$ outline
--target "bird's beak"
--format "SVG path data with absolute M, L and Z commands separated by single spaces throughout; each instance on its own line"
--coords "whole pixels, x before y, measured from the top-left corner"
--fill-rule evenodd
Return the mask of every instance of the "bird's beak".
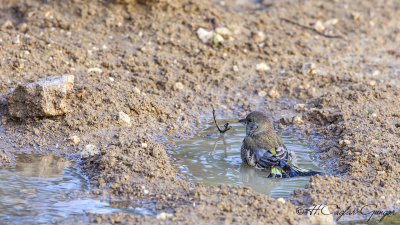
M 246 124 L 246 119 L 244 118 L 237 121 L 241 123 L 244 125 Z

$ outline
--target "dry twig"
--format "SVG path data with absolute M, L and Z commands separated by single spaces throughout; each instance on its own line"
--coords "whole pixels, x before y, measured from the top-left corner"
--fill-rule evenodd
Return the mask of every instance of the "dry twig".
M 232 128 L 229 124 L 229 123 L 224 124 L 224 127 L 223 131 L 222 128 L 221 130 L 217 123 L 216 121 L 215 110 L 213 106 L 212 105 L 213 112 L 212 110 L 213 116 L 213 117 L 215 124 L 217 128 L 220 133 L 224 133 Z
M 320 35 L 327 38 L 343 38 L 343 36 L 339 35 L 328 35 L 319 31 L 314 28 L 309 26 L 303 25 L 294 21 L 290 20 L 286 18 L 281 18 L 282 21 L 298 26 L 304 29 L 310 30 L 318 34 L 319 35 Z

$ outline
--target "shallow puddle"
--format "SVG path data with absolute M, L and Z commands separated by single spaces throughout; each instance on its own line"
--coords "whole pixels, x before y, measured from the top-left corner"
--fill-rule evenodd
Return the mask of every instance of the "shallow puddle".
M 73 224 L 88 223 L 86 213 L 88 212 L 101 214 L 105 214 L 117 212 L 126 212 L 130 213 L 152 215 L 152 212 L 143 208 L 137 207 L 133 204 L 126 204 L 122 207 L 117 201 L 111 203 L 94 199 L 90 196 L 84 194 L 85 191 L 89 190 L 88 181 L 79 171 L 76 167 L 72 166 L 70 162 L 61 157 L 57 157 L 50 155 L 18 155 L 16 159 L 16 164 L 12 167 L 0 170 L 0 216 L 1 220 L 0 224 L 47 224 L 51 223 L 62 224 Z
M 240 155 L 240 149 L 242 141 L 245 136 L 245 127 L 236 120 L 231 120 L 232 129 L 227 131 L 225 135 L 220 135 L 213 123 L 207 123 L 202 131 L 197 135 L 190 139 L 177 142 L 173 153 L 174 165 L 182 173 L 186 175 L 191 182 L 202 182 L 208 185 L 225 184 L 232 184 L 249 186 L 256 191 L 276 198 L 281 197 L 287 198 L 293 190 L 300 188 L 304 188 L 310 177 L 298 177 L 282 179 L 275 179 L 267 178 L 268 172 L 254 169 L 243 164 Z M 323 171 L 319 168 L 313 155 L 314 149 L 310 142 L 301 139 L 287 129 L 280 134 L 286 146 L 295 152 L 296 156 L 296 164 L 302 168 Z

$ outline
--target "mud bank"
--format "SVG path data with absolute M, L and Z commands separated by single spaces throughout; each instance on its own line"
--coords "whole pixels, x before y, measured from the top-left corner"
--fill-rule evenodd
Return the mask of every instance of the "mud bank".
M 400 105 L 398 101 L 400 60 L 387 50 L 400 50 L 399 22 L 400 14 L 396 1 L 367 2 L 363 1 L 276 1 L 239 5 L 234 2 L 184 1 L 65 1 L 47 2 L 31 0 L 21 1 L 10 0 L 1 2 L 0 19 L 1 30 L 0 35 L 0 114 L 3 133 L 2 146 L 9 153 L 31 152 L 77 158 L 86 145 L 91 144 L 99 148 L 99 154 L 82 161 L 81 166 L 89 177 L 95 194 L 108 195 L 115 199 L 131 199 L 137 201 L 152 201 L 160 215 L 152 217 L 118 213 L 107 215 L 89 215 L 94 223 L 161 223 L 166 222 L 195 223 L 251 223 L 310 224 L 310 218 L 296 214 L 296 207 L 320 204 L 336 204 L 342 209 L 349 206 L 357 208 L 367 204 L 376 204 L 380 210 L 399 209 L 399 147 Z M 181 179 L 170 164 L 164 144 L 167 139 L 181 138 L 194 133 L 199 123 L 211 114 L 210 103 L 222 110 L 218 112 L 227 116 L 242 116 L 252 110 L 265 110 L 283 124 L 291 123 L 292 117 L 297 116 L 294 125 L 306 135 L 315 134 L 324 138 L 319 147 L 321 164 L 338 176 L 314 177 L 304 190 L 296 190 L 286 204 L 243 187 L 223 186 L 206 187 L 201 184 L 193 184 Z M 75 75 L 74 94 L 68 98 L 68 112 L 65 116 L 15 119 L 8 115 L 6 97 L 12 88 L 50 76 L 58 76 L 64 74 Z M 218 27 L 228 28 L 222 41 L 203 43 L 195 32 L 200 28 L 211 30 Z M 281 19 L 289 19 L 329 35 L 341 35 L 341 38 L 329 38 Z M 119 111 L 130 116 L 131 127 L 118 123 Z M 73 136 L 79 136 L 80 142 L 71 141 Z M 1 157 L 2 164 L 10 157 Z

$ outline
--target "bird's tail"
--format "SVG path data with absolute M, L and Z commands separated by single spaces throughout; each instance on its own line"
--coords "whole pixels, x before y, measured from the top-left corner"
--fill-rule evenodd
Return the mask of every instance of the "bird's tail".
M 290 177 L 303 176 L 313 176 L 319 174 L 319 175 L 323 175 L 324 173 L 316 171 L 305 169 L 300 168 L 297 166 L 291 163 L 287 163 L 283 168 L 284 172 Z

